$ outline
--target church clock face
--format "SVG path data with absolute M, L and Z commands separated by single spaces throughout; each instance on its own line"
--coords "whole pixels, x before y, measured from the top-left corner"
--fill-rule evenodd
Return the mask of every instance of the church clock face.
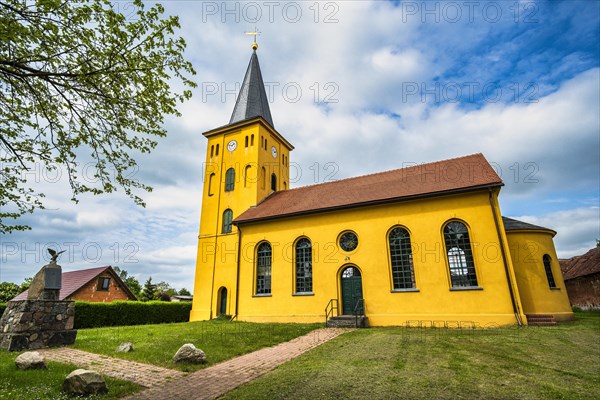
M 358 244 L 358 239 L 355 233 L 351 232 L 345 232 L 340 236 L 339 243 L 340 247 L 345 251 L 348 252 L 352 251 L 356 249 Z
M 227 144 L 227 148 L 229 152 L 233 152 L 237 147 L 237 143 L 234 139 Z
M 271 151 L 273 158 L 277 158 L 277 149 L 273 146 L 272 145 Z

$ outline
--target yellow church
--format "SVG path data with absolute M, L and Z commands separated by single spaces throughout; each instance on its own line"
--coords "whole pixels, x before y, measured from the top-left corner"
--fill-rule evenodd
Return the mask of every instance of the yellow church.
M 332 325 L 350 323 L 359 326 L 436 326 L 443 327 L 542 324 L 551 324 L 573 318 L 553 241 L 555 231 L 501 216 L 498 198 L 503 182 L 482 154 L 478 154 L 298 188 L 289 188 L 290 152 L 295 148 L 274 126 L 254 43 L 251 57 L 229 124 L 203 133 L 208 140 L 191 321 L 206 320 L 223 314 L 242 321 L 265 322 L 327 322 Z

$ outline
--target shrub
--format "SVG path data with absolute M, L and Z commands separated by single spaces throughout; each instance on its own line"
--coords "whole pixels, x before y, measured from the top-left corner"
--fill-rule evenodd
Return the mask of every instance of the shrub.
M 188 322 L 192 304 L 190 302 L 172 302 L 152 301 L 146 302 L 124 301 L 118 301 L 107 303 L 83 302 L 75 302 L 75 319 L 74 324 L 75 329 L 92 328 L 112 326 L 138 325 L 163 323 L 184 322 Z

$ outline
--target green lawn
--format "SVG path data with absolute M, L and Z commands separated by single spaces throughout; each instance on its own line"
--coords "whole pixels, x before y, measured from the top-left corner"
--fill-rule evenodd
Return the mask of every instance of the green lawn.
M 320 327 L 324 324 L 262 324 L 214 320 L 210 321 L 138 326 L 127 326 L 79 330 L 74 347 L 85 351 L 112 356 L 184 371 L 194 371 L 230 358 L 293 339 Z M 191 343 L 205 352 L 207 356 L 207 365 L 186 365 L 176 364 L 170 359 L 184 343 Z M 121 342 L 133 342 L 134 351 L 127 353 L 114 353 Z
M 79 330 L 74 347 L 88 351 L 186 371 L 193 371 L 224 360 L 268 346 L 290 340 L 322 326 L 322 324 L 261 324 L 220 321 L 216 321 L 87 329 Z M 54 362 L 48 362 L 49 370 L 37 370 L 23 371 L 17 370 L 13 360 L 21 353 L 0 350 L 0 400 L 61 400 L 70 398 L 60 392 L 64 378 L 78 367 Z M 170 360 L 180 346 L 188 342 L 205 351 L 207 355 L 208 363 L 202 366 L 190 365 L 177 365 Z M 131 383 L 105 377 L 110 392 L 104 396 L 92 396 L 87 399 L 117 399 L 141 389 L 138 385 Z M 119 344 L 128 340 L 134 344 L 134 351 L 130 353 L 114 353 Z
M 32 370 L 22 371 L 17 369 L 14 362 L 19 353 L 0 350 L 0 400 L 65 400 L 74 398 L 60 392 L 65 377 L 78 367 L 61 363 L 49 362 L 47 370 Z M 91 400 L 104 399 L 102 400 L 116 399 L 139 390 L 141 387 L 132 383 L 105 377 L 109 390 L 108 394 L 101 396 L 91 396 L 86 398 Z
M 449 399 L 472 398 L 499 399 L 600 399 L 600 313 L 577 313 L 577 321 L 550 327 L 507 328 L 467 332 L 444 330 L 428 330 L 393 328 L 376 328 L 359 330 L 343 335 L 280 367 L 271 373 L 228 394 L 222 399 L 389 399 L 398 398 L 421 399 Z
M 272 372 L 226 395 L 223 399 L 391 399 L 395 398 L 428 399 L 484 398 L 501 399 L 600 399 L 600 312 L 577 312 L 577 321 L 554 327 L 505 328 L 469 331 L 432 329 L 375 328 L 358 330 L 343 335 L 283 365 Z M 286 341 L 320 327 L 320 324 L 257 324 L 238 322 L 211 321 L 188 323 L 92 329 L 80 330 L 74 347 L 93 352 L 174 368 L 193 370 L 200 368 L 196 366 L 177 367 L 170 359 L 179 346 L 189 341 L 207 353 L 209 365 L 267 346 Z M 0 352 L 0 399 L 68 399 L 60 393 L 61 381 L 76 367 L 50 362 L 47 371 L 18 371 L 14 365 L 16 353 Z M 119 398 L 139 389 L 136 385 L 108 378 L 109 394 L 101 399 Z M 115 348 L 123 341 L 132 341 L 136 349 L 131 353 L 114 353 Z

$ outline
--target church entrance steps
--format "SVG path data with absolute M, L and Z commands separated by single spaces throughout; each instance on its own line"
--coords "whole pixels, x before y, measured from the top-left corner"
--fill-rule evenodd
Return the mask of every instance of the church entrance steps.
M 528 325 L 533 326 L 554 326 L 558 325 L 558 324 L 553 315 L 549 314 L 526 314 Z
M 330 317 L 327 322 L 327 327 L 348 328 L 364 328 L 368 327 L 368 318 L 365 316 L 344 315 L 338 316 Z

